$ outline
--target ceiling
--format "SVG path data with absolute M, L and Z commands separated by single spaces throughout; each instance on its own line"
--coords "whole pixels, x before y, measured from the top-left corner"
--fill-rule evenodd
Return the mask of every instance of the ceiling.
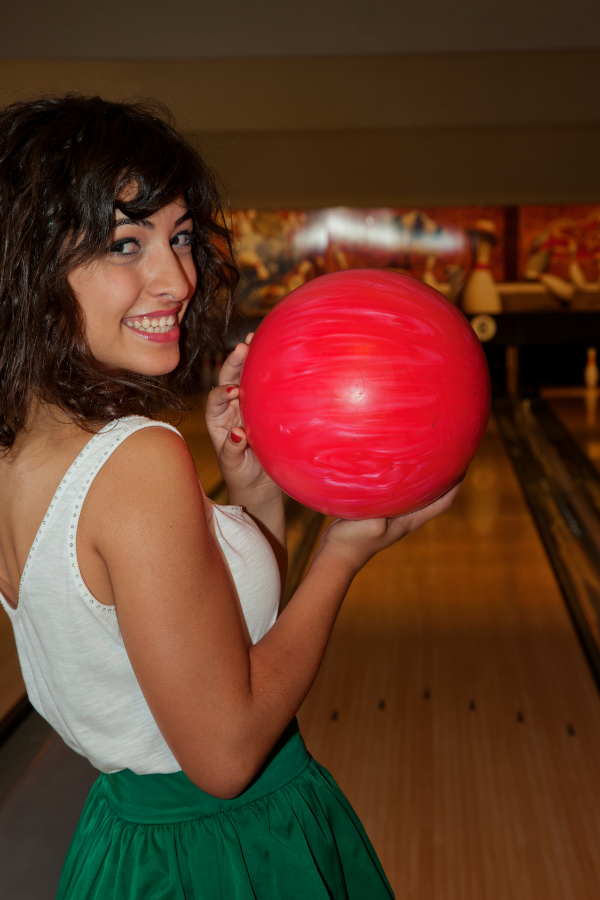
M 68 59 L 219 58 L 321 56 L 380 54 L 427 54 L 525 50 L 576 49 L 600 47 L 600 2 L 593 0 L 493 0 L 304 0 L 294 3 L 283 0 L 190 0 L 186 3 L 166 3 L 162 0 L 145 0 L 142 4 L 111 0 L 54 0 L 28 0 L 27 5 L 0 0 L 0 59 Z

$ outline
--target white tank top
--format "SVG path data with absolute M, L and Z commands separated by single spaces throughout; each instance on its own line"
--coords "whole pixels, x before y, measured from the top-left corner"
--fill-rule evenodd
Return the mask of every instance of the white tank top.
M 89 593 L 79 571 L 76 549 L 77 525 L 86 494 L 98 470 L 129 435 L 145 427 L 160 425 L 175 431 L 171 426 L 140 417 L 128 417 L 111 422 L 89 441 L 63 478 L 39 528 L 22 574 L 17 609 L 10 607 L 0 593 L 0 600 L 12 621 L 21 666 L 30 702 L 73 750 L 88 758 L 97 769 L 109 773 L 128 768 L 138 774 L 171 773 L 181 769 L 159 730 L 142 693 L 126 653 L 114 607 L 101 604 Z M 230 569 L 252 642 L 258 641 L 271 627 L 277 616 L 280 592 L 280 576 L 274 553 L 254 521 L 238 507 L 213 505 L 215 530 L 224 557 Z

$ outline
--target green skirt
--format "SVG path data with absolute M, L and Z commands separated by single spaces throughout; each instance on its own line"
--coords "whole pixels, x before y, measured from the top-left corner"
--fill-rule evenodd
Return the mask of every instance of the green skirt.
M 287 729 L 256 778 L 241 795 L 233 799 L 218 799 L 201 791 L 182 772 L 139 776 L 128 770 L 99 777 L 89 795 L 63 867 L 57 900 L 310 900 L 387 900 L 394 895 L 357 815 L 329 773 L 308 754 L 295 721 Z

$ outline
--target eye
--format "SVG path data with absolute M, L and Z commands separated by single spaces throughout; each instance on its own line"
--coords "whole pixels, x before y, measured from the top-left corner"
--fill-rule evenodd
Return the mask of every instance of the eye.
M 171 244 L 173 247 L 186 249 L 187 248 L 191 248 L 197 240 L 197 236 L 193 231 L 185 230 L 176 234 L 171 240 Z
M 109 252 L 120 256 L 132 256 L 140 249 L 140 245 L 137 240 L 130 238 L 125 238 L 116 242 L 110 247 Z

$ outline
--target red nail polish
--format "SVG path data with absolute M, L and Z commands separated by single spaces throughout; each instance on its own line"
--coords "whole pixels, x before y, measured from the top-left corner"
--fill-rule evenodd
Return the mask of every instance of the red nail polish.
M 230 437 L 232 441 L 233 442 L 237 444 L 241 442 L 242 441 L 242 437 L 237 435 L 232 432 L 230 432 Z
M 227 388 L 227 393 L 229 393 L 236 389 L 237 386 L 233 385 L 232 385 L 228 387 Z

